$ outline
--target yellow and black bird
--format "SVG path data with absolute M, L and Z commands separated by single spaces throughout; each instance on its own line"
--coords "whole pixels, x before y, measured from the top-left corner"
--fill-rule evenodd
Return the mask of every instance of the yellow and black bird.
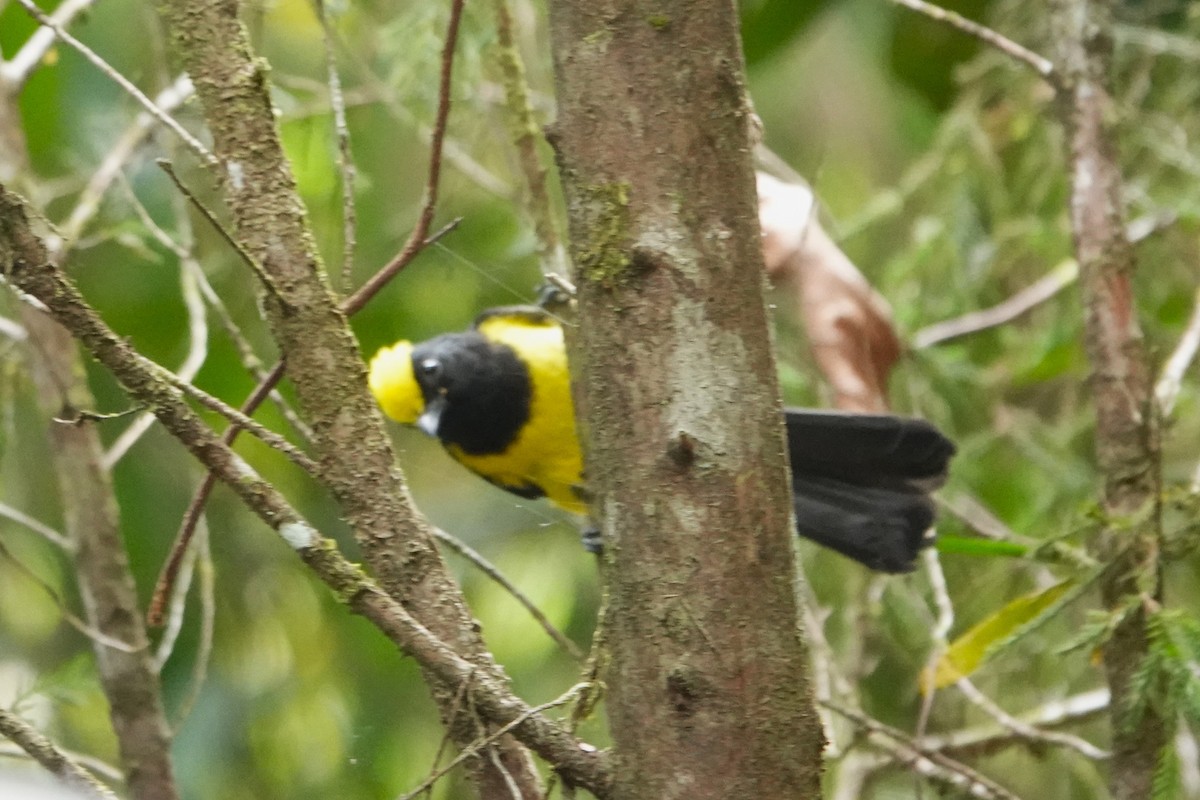
M 517 306 L 487 310 L 465 332 L 445 334 L 415 345 L 405 340 L 380 350 L 371 361 L 369 381 L 372 392 L 388 416 L 440 440 L 452 457 L 493 484 L 524 498 L 544 497 L 571 512 L 585 515 L 581 451 L 578 443 L 562 329 L 553 317 L 538 307 Z M 934 515 L 930 491 L 941 484 L 956 448 L 937 428 L 923 420 L 895 416 L 788 409 L 785 416 L 798 533 L 876 570 L 894 573 L 912 571 L 919 551 L 933 541 L 929 534 Z

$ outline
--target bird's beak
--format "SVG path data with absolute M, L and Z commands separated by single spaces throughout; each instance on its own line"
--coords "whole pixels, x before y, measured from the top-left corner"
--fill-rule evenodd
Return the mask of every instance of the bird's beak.
M 445 396 L 439 394 L 426 403 L 425 409 L 417 420 L 416 425 L 420 430 L 430 437 L 437 438 L 441 417 L 446 407 L 447 403 Z

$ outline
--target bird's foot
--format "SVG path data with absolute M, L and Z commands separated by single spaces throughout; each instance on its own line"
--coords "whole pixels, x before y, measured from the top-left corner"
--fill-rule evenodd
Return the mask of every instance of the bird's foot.
M 592 526 L 585 527 L 581 534 L 581 540 L 586 550 L 591 553 L 597 555 L 602 555 L 603 551 L 603 541 L 602 534 L 599 528 Z

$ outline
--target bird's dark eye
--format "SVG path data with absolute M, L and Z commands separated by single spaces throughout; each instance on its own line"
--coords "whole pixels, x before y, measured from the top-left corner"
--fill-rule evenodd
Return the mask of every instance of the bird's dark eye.
M 441 361 L 435 358 L 428 358 L 421 361 L 418 366 L 421 375 L 431 381 L 436 381 L 442 375 L 442 365 Z

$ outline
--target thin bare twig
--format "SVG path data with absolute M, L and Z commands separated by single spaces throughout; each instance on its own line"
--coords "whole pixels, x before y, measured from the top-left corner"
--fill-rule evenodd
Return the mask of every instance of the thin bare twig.
M 67 220 L 58 227 L 61 237 L 60 248 L 56 254 L 60 259 L 65 257 L 98 212 L 106 192 L 141 144 L 153 129 L 154 119 L 148 112 L 141 112 L 108 151 L 82 191 Z M 185 102 L 194 92 L 189 76 L 181 75 L 174 82 L 155 97 L 154 103 L 166 113 L 171 113 Z
M 282 436 L 259 423 L 241 411 L 236 409 L 165 369 L 160 367 L 162 375 L 175 386 L 207 408 L 225 417 L 238 429 L 245 431 L 284 455 L 295 464 L 313 476 L 319 474 L 319 467 L 309 456 Z
M 1029 712 L 1023 713 L 1016 718 L 1025 724 L 1043 729 L 1074 724 L 1091 718 L 1107 710 L 1111 696 L 1106 688 L 1098 688 L 1066 698 L 1045 703 Z M 923 748 L 938 751 L 989 751 L 994 744 L 1012 741 L 1014 736 L 1010 729 L 989 725 L 985 728 L 963 729 L 941 734 L 931 734 L 921 738 L 920 742 Z
M 96 643 L 127 653 L 135 652 L 137 648 L 125 642 L 108 635 L 92 626 L 70 611 L 65 601 L 55 588 L 45 581 L 13 554 L 4 544 L 0 541 L 0 557 L 7 559 L 14 568 L 49 596 L 63 618 L 70 626 Z
M 215 156 L 197 139 L 185 129 L 172 117 L 157 106 L 154 102 L 96 53 L 70 34 L 51 18 L 45 14 L 30 0 L 17 0 L 28 13 L 42 25 L 52 30 L 59 39 L 73 48 L 118 85 L 156 119 L 171 130 L 206 164 L 211 167 L 219 167 L 219 163 Z
M 197 546 L 189 547 L 179 572 L 177 581 L 173 587 L 162 634 L 154 653 L 154 663 L 156 670 L 160 673 L 172 654 L 183 625 L 187 594 L 191 586 L 200 543 L 205 538 L 206 528 L 202 523 L 195 541 Z
M 1094 760 L 1107 760 L 1111 754 L 1081 738 L 1067 733 L 1043 730 L 1008 713 L 981 691 L 968 678 L 960 678 L 954 686 L 972 703 L 982 710 L 1003 727 L 1013 732 L 1018 738 L 1026 741 L 1053 744 L 1077 751 L 1085 757 Z
M 267 290 L 274 292 L 272 280 L 236 237 L 224 226 L 216 216 L 183 182 L 175 171 L 174 166 L 168 159 L 158 159 L 156 163 L 193 207 L 210 225 L 251 270 Z
M 936 548 L 930 547 L 924 550 L 925 576 L 929 578 L 929 587 L 934 595 L 934 605 L 937 609 L 937 620 L 929 634 L 936 644 L 944 645 L 954 625 L 954 603 L 950 598 L 950 590 L 946 582 L 946 572 L 942 572 L 942 560 L 938 557 Z
M 367 281 L 351 296 L 342 303 L 342 311 L 350 317 L 363 307 L 397 274 L 401 271 L 424 246 L 430 230 L 438 198 L 443 147 L 450 107 L 450 93 L 454 56 L 463 5 L 463 0 L 456 0 L 451 5 L 449 21 L 442 53 L 437 109 L 430 147 L 430 159 L 423 206 L 420 210 L 417 223 L 399 254 Z
M 931 638 L 944 645 L 954 624 L 955 612 L 939 557 L 935 548 L 927 548 L 923 554 L 927 577 L 929 581 L 937 612 L 936 622 L 931 632 Z
M 215 569 L 211 551 L 211 542 L 206 525 L 201 529 L 193 551 L 198 553 L 200 616 L 200 627 L 188 690 L 180 702 L 174 717 L 174 727 L 179 728 L 190 714 L 198 700 L 204 685 L 212 657 L 215 627 Z
M 55 33 L 50 27 L 43 27 L 35 31 L 25 43 L 9 61 L 0 64 L 0 83 L 5 83 L 14 90 L 20 90 L 29 79 L 55 42 Z M 50 14 L 49 19 L 61 27 L 69 26 L 74 18 L 94 4 L 95 0 L 65 0 Z
M 73 415 L 68 417 L 53 416 L 52 421 L 58 424 L 74 427 L 81 427 L 87 424 L 117 420 L 138 413 L 140 407 L 135 406 L 130 408 L 113 412 L 102 412 L 85 409 L 74 410 Z
M 147 612 L 147 620 L 150 625 L 157 626 L 162 624 L 165 607 L 205 503 L 215 485 L 217 478 L 213 471 L 209 471 L 193 496 L 185 513 L 170 552 L 156 583 Z M 279 361 L 268 375 L 262 379 L 241 407 L 242 414 L 252 414 L 282 377 L 285 371 L 285 361 Z M 223 445 L 230 446 L 237 437 L 240 430 L 235 426 L 230 426 L 219 439 Z
M 91 772 L 115 784 L 122 784 L 125 779 L 124 773 L 113 765 L 93 756 L 64 748 L 62 751 L 71 759 Z M 11 758 L 28 759 L 29 755 L 22 749 L 10 742 L 0 742 L 0 758 Z
M 109 790 L 49 739 L 12 712 L 0 708 L 0 734 L 8 738 L 49 771 L 71 786 L 83 791 L 89 797 L 116 800 L 116 795 Z
M 439 541 L 469 561 L 478 569 L 502 587 L 521 605 L 527 610 L 553 640 L 575 660 L 582 661 L 584 656 L 576 644 L 555 627 L 538 607 L 489 561 L 479 553 L 464 542 L 441 529 L 434 527 L 433 534 Z
M 808 642 L 814 695 L 818 701 L 833 700 L 849 703 L 856 708 L 860 708 L 860 700 L 853 684 L 840 667 L 833 646 L 825 635 L 825 626 L 830 611 L 821 607 L 808 580 L 797 581 L 796 592 L 797 604 L 804 617 L 803 629 Z M 818 704 L 817 710 L 821 718 L 828 742 L 826 754 L 827 759 L 836 759 L 846 754 L 846 745 L 840 739 L 835 721 L 830 710 Z
M 859 711 L 822 700 L 822 705 L 849 720 L 870 735 L 871 743 L 887 752 L 892 758 L 907 766 L 915 772 L 933 781 L 951 786 L 973 797 L 983 800 L 1021 800 L 1018 796 L 966 765 L 939 752 L 924 748 L 920 741 Z
M 181 380 L 191 383 L 207 359 L 209 335 L 206 312 L 196 273 L 201 271 L 193 256 L 186 252 L 180 260 L 180 285 L 188 322 L 188 351 L 176 374 Z M 150 413 L 144 413 L 119 435 L 103 455 L 103 464 L 107 470 L 117 463 L 153 424 L 155 417 Z M 149 215 L 139 202 L 135 202 L 134 207 L 148 221 Z
M 935 548 L 929 547 L 923 553 L 923 560 L 937 614 L 935 623 L 930 632 L 932 646 L 923 675 L 933 676 L 936 665 L 949 648 L 948 636 L 954 625 L 955 612 L 939 557 Z M 921 707 L 916 729 L 918 737 L 924 735 L 936 695 L 936 686 L 931 676 L 924 688 Z
M 14 295 L 16 298 L 29 307 L 44 313 L 48 312 L 47 306 L 39 299 L 29 294 L 8 280 L 6 276 L 0 274 L 0 285 L 6 286 Z
M 1200 347 L 1200 289 L 1195 296 L 1195 305 L 1191 316 L 1182 337 L 1163 368 L 1155 389 L 1155 393 L 1164 418 L 1172 413 L 1179 394 L 1184 374 L 1193 362 Z
M 343 252 L 341 276 L 341 284 L 345 292 L 350 290 L 356 245 L 357 218 L 355 200 L 355 187 L 356 169 L 350 149 L 350 138 L 346 115 L 346 100 L 343 92 L 334 45 L 335 37 L 329 18 L 328 6 L 324 0 L 314 0 L 318 19 L 322 28 L 326 65 L 327 85 L 339 151 L 338 165 L 341 175 L 343 208 Z
M 918 331 L 913 337 L 912 346 L 917 351 L 957 338 L 1006 324 L 1045 302 L 1076 281 L 1078 277 L 1078 264 L 1073 258 L 1061 263 L 1040 279 L 997 305 L 969 313 L 953 319 L 933 324 Z
M 948 25 L 991 46 L 1020 63 L 1031 68 L 1042 78 L 1053 85 L 1058 84 L 1059 76 L 1050 60 L 1009 39 L 996 31 L 966 18 L 957 13 L 921 0 L 889 0 L 896 4 Z
M 0 501 L 0 517 L 6 518 L 31 530 L 57 546 L 67 552 L 73 552 L 75 548 L 74 543 L 61 533 L 47 525 Z
M 450 712 L 446 714 L 447 724 L 443 726 L 443 731 L 430 766 L 429 776 L 437 774 L 439 762 L 452 744 L 450 726 L 466 706 L 465 700 L 466 692 L 470 685 L 470 676 L 456 688 L 453 696 L 447 705 Z M 427 796 L 431 795 L 432 785 L 427 790 Z
M 510 798 L 513 800 L 523 800 L 523 794 L 516 782 L 510 770 L 505 767 L 500 758 L 498 753 L 494 747 L 487 747 L 485 753 L 488 760 L 492 767 L 498 771 L 504 782 Z
M 414 789 L 398 798 L 397 800 L 413 800 L 451 770 L 483 749 L 489 746 L 514 729 L 531 716 L 568 703 L 574 697 L 589 688 L 587 684 L 582 683 L 574 686 L 557 698 L 541 705 L 530 707 L 520 716 L 493 731 L 487 736 L 468 746 L 461 749 L 458 755 L 439 770 L 433 773 Z
M 1000 326 L 1012 321 L 1055 296 L 1061 291 L 1077 281 L 1079 274 L 1078 263 L 1073 259 L 1066 259 L 1040 279 L 997 305 L 968 313 L 956 318 L 932 324 L 920 330 L 913 336 L 912 347 L 919 350 L 956 338 Z M 1174 224 L 1178 216 L 1168 212 L 1146 214 L 1130 222 L 1126 229 L 1130 242 L 1137 243 Z

